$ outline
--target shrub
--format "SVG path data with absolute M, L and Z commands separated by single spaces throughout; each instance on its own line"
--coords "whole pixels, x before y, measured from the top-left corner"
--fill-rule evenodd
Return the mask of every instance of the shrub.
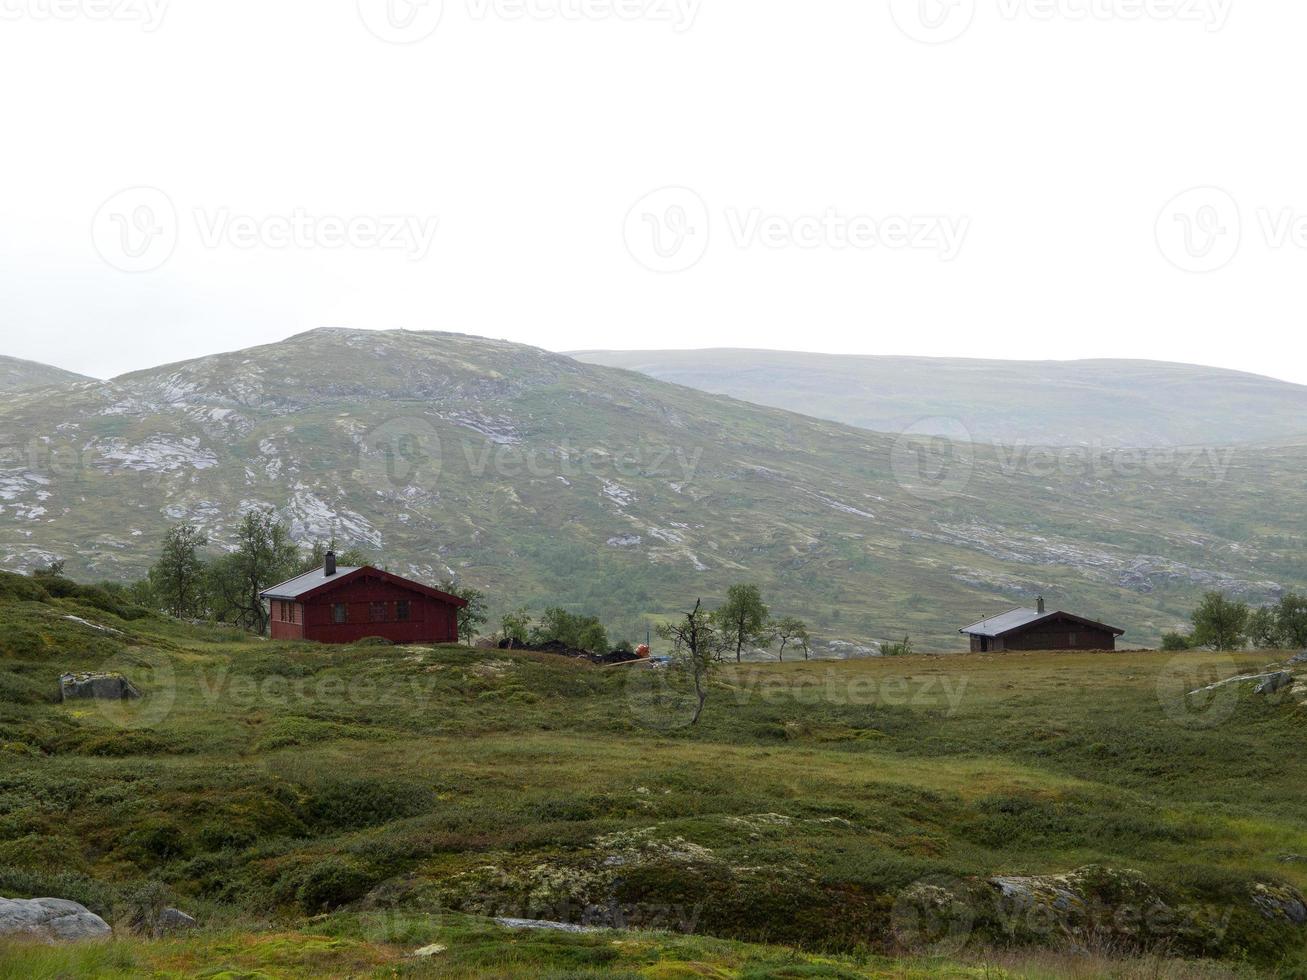
M 295 899 L 305 912 L 312 914 L 334 909 L 363 897 L 381 878 L 376 871 L 360 861 L 343 857 L 330 857 L 304 871 L 295 890 Z
M 44 654 L 48 648 L 45 639 L 40 633 L 28 626 L 12 623 L 2 623 L 0 627 L 0 656 L 20 658 L 35 658 Z
M 561 608 L 554 607 L 546 610 L 537 625 L 531 630 L 530 643 L 534 646 L 541 646 L 554 642 L 561 643 L 570 648 L 601 654 L 608 652 L 608 639 L 605 629 L 596 617 L 571 613 Z
M 1161 650 L 1168 652 L 1179 652 L 1189 650 L 1193 648 L 1192 640 L 1187 636 L 1178 632 L 1168 632 L 1163 635 Z
M 189 850 L 188 842 L 181 829 L 170 821 L 159 819 L 150 819 L 128 834 L 124 841 L 124 849 L 129 856 L 141 863 L 149 865 L 186 856 Z
M 0 572 L 0 600 L 42 602 L 48 602 L 51 597 L 48 591 L 42 586 L 40 582 L 29 577 L 7 572 Z
M 354 829 L 373 826 L 416 815 L 425 811 L 433 802 L 433 793 L 428 789 L 418 785 L 393 780 L 371 779 L 331 781 L 316 788 L 309 805 L 310 816 L 317 825 L 330 829 Z
M 378 636 L 369 636 L 359 640 L 355 645 L 362 647 L 371 647 L 392 646 L 393 642 L 386 638 Z
M 882 645 L 881 649 L 882 655 L 887 657 L 900 656 L 910 656 L 913 652 L 913 645 L 910 637 L 906 636 L 901 642 L 888 642 Z
M 28 835 L 0 843 L 0 864 L 35 871 L 56 869 L 79 872 L 88 870 L 78 841 L 67 835 L 41 833 Z

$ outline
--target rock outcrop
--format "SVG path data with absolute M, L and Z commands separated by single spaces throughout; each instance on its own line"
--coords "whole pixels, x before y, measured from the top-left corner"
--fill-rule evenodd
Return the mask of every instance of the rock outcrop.
M 1307 925 L 1307 901 L 1296 888 L 1283 884 L 1257 883 L 1249 886 L 1249 904 L 1244 912 L 1189 902 L 1172 892 L 1157 888 L 1138 871 L 1089 866 L 1065 874 L 919 882 L 902 893 L 895 904 L 896 936 L 904 947 L 959 945 L 979 936 L 982 942 L 1014 942 L 1025 945 L 1086 947 L 1107 940 L 1121 948 L 1170 950 L 1188 955 L 1212 955 L 1230 942 L 1228 931 L 1232 913 L 1248 927 L 1248 913 L 1259 912 L 1264 920 L 1290 929 Z
M 1269 919 L 1287 922 L 1297 926 L 1307 925 L 1307 902 L 1302 894 L 1290 886 L 1259 883 L 1251 888 L 1253 904 Z
M 179 932 L 195 928 L 198 924 L 196 919 L 179 909 L 169 907 L 162 910 L 157 921 L 158 932 L 164 933 Z
M 29 900 L 0 898 L 0 936 L 17 937 L 28 937 L 52 943 L 105 939 L 111 936 L 112 930 L 102 918 L 75 902 L 50 898 L 41 898 Z
M 1269 695 L 1274 694 L 1292 685 L 1294 681 L 1293 675 L 1286 671 L 1278 671 L 1267 676 L 1255 689 L 1254 693 L 1260 695 Z
M 109 673 L 64 674 L 60 679 L 60 696 L 62 701 L 85 699 L 108 700 L 125 700 L 140 699 L 141 693 L 124 675 Z

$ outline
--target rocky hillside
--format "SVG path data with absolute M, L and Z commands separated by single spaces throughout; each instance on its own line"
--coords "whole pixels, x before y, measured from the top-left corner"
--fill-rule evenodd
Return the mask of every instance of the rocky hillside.
M 44 386 L 65 384 L 77 381 L 90 380 L 82 376 L 62 369 L 39 363 L 0 355 L 0 395 L 7 393 L 32 389 Z
M 952 437 L 960 430 L 985 443 L 1068 446 L 1153 447 L 1272 442 L 1307 436 L 1307 387 L 1249 374 L 1174 363 L 1119 360 L 1036 362 L 899 357 L 868 357 L 747 350 L 593 352 L 575 354 L 586 362 L 634 370 L 662 380 L 877 431 L 900 432 L 911 427 Z
M 276 507 L 303 543 L 335 536 L 400 572 L 435 579 L 451 572 L 491 593 L 496 609 L 562 603 L 597 613 L 626 636 L 643 636 L 645 624 L 745 579 L 763 584 L 777 612 L 802 615 L 812 623 L 827 653 L 853 655 L 873 649 L 876 641 L 911 634 L 921 649 L 959 649 L 958 627 L 1043 592 L 1052 603 L 1126 627 L 1126 643 L 1147 644 L 1181 621 L 1201 590 L 1215 587 L 1259 602 L 1307 581 L 1303 556 L 1307 446 L 1176 453 L 1059 454 L 899 439 L 735 401 L 517 345 L 451 334 L 319 330 L 271 345 L 36 394 L 9 394 L 0 404 L 0 567 L 18 571 L 60 556 L 78 576 L 125 578 L 145 571 L 168 524 L 185 519 L 202 524 L 220 548 L 245 507 Z

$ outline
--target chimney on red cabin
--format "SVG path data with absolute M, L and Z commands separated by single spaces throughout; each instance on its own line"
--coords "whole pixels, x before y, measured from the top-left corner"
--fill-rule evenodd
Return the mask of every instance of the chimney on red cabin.
M 327 550 L 325 557 L 325 567 L 324 572 L 326 577 L 330 577 L 336 575 L 337 571 L 337 560 L 334 550 Z
M 1045 614 L 1045 601 L 1043 595 L 1037 597 L 1037 612 L 1041 615 Z M 332 566 L 334 571 L 334 561 Z

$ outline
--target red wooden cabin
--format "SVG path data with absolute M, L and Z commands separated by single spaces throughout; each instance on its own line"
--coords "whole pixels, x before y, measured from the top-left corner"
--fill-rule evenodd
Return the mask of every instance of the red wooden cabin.
M 456 643 L 458 639 L 457 612 L 468 603 L 463 599 L 369 566 L 337 568 L 334 554 L 328 553 L 324 567 L 288 580 L 261 593 L 270 605 L 272 639 L 305 639 L 322 643 L 347 644 L 369 637 L 382 637 L 398 644 Z

